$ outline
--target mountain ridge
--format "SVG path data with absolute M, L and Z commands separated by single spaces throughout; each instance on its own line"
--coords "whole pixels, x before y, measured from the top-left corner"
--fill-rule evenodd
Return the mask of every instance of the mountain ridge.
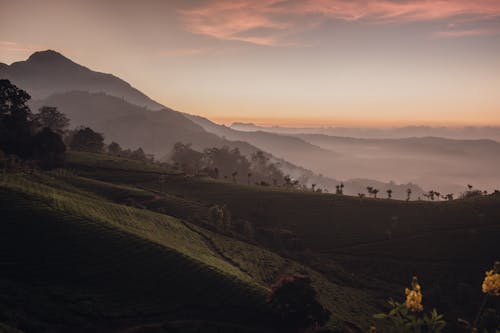
M 141 107 L 145 107 L 152 110 L 158 110 L 166 108 L 166 107 L 158 103 L 125 81 L 111 74 L 94 71 L 71 60 L 60 53 L 52 50 L 34 52 L 27 60 L 15 62 L 10 65 L 0 66 L 0 76 L 8 79 L 29 92 L 33 99 L 43 99 L 48 97 L 54 93 L 60 93 L 77 90 L 96 92 L 105 92 L 111 95 L 127 99 L 128 101 Z

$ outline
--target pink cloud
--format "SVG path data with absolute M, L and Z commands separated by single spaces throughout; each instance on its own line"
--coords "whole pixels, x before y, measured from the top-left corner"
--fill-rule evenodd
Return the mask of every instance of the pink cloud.
M 439 31 L 435 33 L 434 32 L 434 36 L 438 38 L 454 38 L 460 37 L 483 36 L 490 36 L 500 34 L 500 31 L 496 30 L 480 29 L 471 29 L 469 30 L 459 30 Z
M 299 31 L 312 24 L 303 21 L 311 20 L 318 22 L 330 19 L 349 21 L 363 20 L 372 23 L 387 24 L 439 20 L 466 16 L 476 22 L 493 18 L 500 17 L 500 1 L 496 0 L 411 0 L 407 1 L 385 0 L 269 0 L 218 0 L 208 2 L 204 6 L 188 10 L 182 11 L 182 16 L 187 29 L 194 33 L 209 36 L 223 40 L 237 40 L 262 45 L 283 45 L 285 37 L 295 31 Z

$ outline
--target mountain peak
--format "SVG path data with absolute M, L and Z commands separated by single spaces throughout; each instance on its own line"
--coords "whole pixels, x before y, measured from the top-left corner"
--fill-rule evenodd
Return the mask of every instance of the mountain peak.
M 38 51 L 34 53 L 29 57 L 27 61 L 29 62 L 44 63 L 61 63 L 59 62 L 74 63 L 69 59 L 67 58 L 60 53 L 56 51 L 52 50 L 46 50 L 44 51 Z

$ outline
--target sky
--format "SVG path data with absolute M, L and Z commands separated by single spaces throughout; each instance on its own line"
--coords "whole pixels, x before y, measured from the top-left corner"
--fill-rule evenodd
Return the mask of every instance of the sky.
M 89 68 L 119 76 L 160 103 L 180 111 L 201 115 L 222 123 L 240 121 L 266 125 L 299 126 L 327 126 L 482 125 L 500 125 L 500 0 L 261 0 L 114 0 L 0 0 L 0 62 L 9 63 L 24 60 L 35 51 L 52 49 Z

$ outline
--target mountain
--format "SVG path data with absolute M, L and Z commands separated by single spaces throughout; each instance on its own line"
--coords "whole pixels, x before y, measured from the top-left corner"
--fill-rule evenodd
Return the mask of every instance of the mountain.
M 294 177 L 300 179 L 302 183 L 308 186 L 314 184 L 333 192 L 342 181 L 345 186 L 344 193 L 350 195 L 355 195 L 366 192 L 366 186 L 373 186 L 384 192 L 391 188 L 394 198 L 401 199 L 406 198 L 406 192 L 409 187 L 416 198 L 424 193 L 422 189 L 408 178 L 400 177 L 401 181 L 397 178 L 387 178 L 387 168 L 375 173 L 369 160 L 352 157 L 350 151 L 337 151 L 335 146 L 325 145 L 320 140 L 317 144 L 302 137 L 262 131 L 240 131 L 223 125 L 219 125 L 203 117 L 185 114 L 189 118 L 201 126 L 207 131 L 228 139 L 245 141 L 284 160 L 291 162 L 293 167 L 288 167 L 285 162 L 281 164 L 281 168 Z M 387 181 L 377 181 L 373 179 L 387 179 Z M 396 184 L 393 180 L 398 180 L 401 184 Z M 302 170 L 294 166 L 301 166 Z
M 295 164 L 309 168 L 307 160 L 313 160 L 322 155 L 329 154 L 333 157 L 334 153 L 307 142 L 299 138 L 261 131 L 251 132 L 238 131 L 223 125 L 219 125 L 203 117 L 192 115 L 184 114 L 190 119 L 201 126 L 207 131 L 230 140 L 239 140 L 247 142 L 261 149 L 270 153 L 279 158 L 285 159 Z
M 123 80 L 111 74 L 102 73 L 93 71 L 72 61 L 56 51 L 48 50 L 33 53 L 26 61 L 13 62 L 10 66 L 5 64 L 0 64 L 0 77 L 9 79 L 15 84 L 29 92 L 33 99 L 43 99 L 55 93 L 61 93 L 72 91 L 103 92 L 110 95 L 125 99 L 131 103 L 153 110 L 165 109 L 164 106 L 156 102 Z
M 397 138 L 420 137 L 438 137 L 462 140 L 470 140 L 487 139 L 500 141 L 500 126 L 475 126 L 453 127 L 414 126 L 382 128 L 344 127 L 299 127 L 261 126 L 251 123 L 234 122 L 230 127 L 240 131 L 263 131 L 284 134 L 321 134 L 331 136 L 351 137 L 371 139 Z
M 298 134 L 294 136 L 325 149 L 333 149 L 343 156 L 344 165 L 339 164 L 339 169 L 349 170 L 373 179 L 381 179 L 385 175 L 390 174 L 394 180 L 401 182 L 413 182 L 430 189 L 457 193 L 465 190 L 465 185 L 471 183 L 481 188 L 491 191 L 500 187 L 500 175 L 497 167 L 500 163 L 500 143 L 489 139 L 471 140 L 463 140 L 434 137 L 420 137 L 389 139 L 366 139 L 331 136 L 320 134 Z
M 37 109 L 44 105 L 56 106 L 70 118 L 72 126 L 88 126 L 99 132 L 104 133 L 107 142 L 115 141 L 128 148 L 142 147 L 146 152 L 162 157 L 168 154 L 175 143 L 180 142 L 192 143 L 196 149 L 202 149 L 208 147 L 227 145 L 231 146 L 231 143 L 213 134 L 207 132 L 200 126 L 185 118 L 181 113 L 168 109 L 163 109 L 153 112 L 130 103 L 120 98 L 101 93 L 77 91 L 55 94 L 43 100 L 32 102 L 32 108 Z

